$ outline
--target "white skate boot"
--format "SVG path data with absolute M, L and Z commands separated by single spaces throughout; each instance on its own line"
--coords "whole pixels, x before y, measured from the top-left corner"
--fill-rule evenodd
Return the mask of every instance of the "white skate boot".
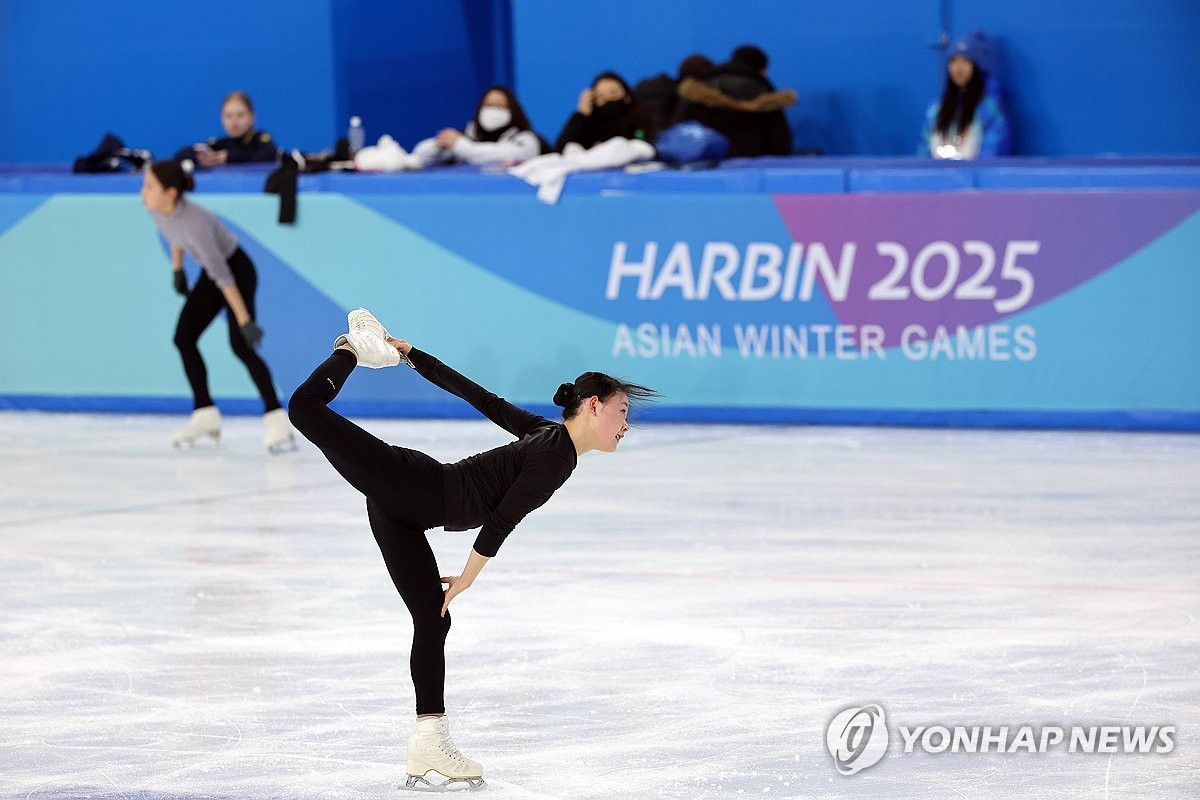
M 277 454 L 297 450 L 297 445 L 285 411 L 281 408 L 266 413 L 263 417 L 265 427 L 264 444 L 271 454 Z
M 338 336 L 334 344 L 335 348 L 347 345 L 353 350 L 358 360 L 358 365 L 376 369 L 408 362 L 407 358 L 386 341 L 390 334 L 368 310 L 360 308 L 350 312 L 347 316 L 349 329 L 348 333 Z
M 193 411 L 187 423 L 175 432 L 174 439 L 174 447 L 181 449 L 189 449 L 195 445 L 197 441 L 210 436 L 215 444 L 219 444 L 221 421 L 220 414 L 216 406 L 206 406 Z
M 410 790 L 425 791 L 477 790 L 486 786 L 482 778 L 482 765 L 463 756 L 454 745 L 449 736 L 448 723 L 445 717 L 424 717 L 417 720 L 416 730 L 409 738 L 407 752 L 407 766 L 408 778 L 404 788 Z

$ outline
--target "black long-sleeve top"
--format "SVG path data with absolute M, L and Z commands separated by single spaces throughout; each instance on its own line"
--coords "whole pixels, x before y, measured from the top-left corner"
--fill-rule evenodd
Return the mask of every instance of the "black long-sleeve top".
M 630 139 L 641 139 L 653 143 L 662 126 L 659 121 L 635 106 L 630 106 L 624 113 L 614 118 L 603 118 L 598 114 L 585 115 L 577 111 L 573 112 L 560 133 L 555 145 L 555 151 L 562 152 L 566 145 L 571 142 L 577 143 L 587 149 L 618 136 Z
M 493 422 L 517 437 L 516 441 L 444 466 L 446 498 L 446 530 L 460 531 L 482 526 L 473 549 L 482 556 L 493 557 L 507 536 L 526 515 L 544 504 L 570 476 L 577 463 L 577 451 L 564 425 L 519 408 L 481 387 L 427 353 L 414 348 L 407 355 L 414 368 L 430 382 L 465 400 Z

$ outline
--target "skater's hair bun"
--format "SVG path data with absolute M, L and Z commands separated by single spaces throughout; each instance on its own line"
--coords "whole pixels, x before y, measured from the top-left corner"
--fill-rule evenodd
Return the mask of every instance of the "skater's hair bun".
M 601 402 L 606 402 L 616 394 L 625 394 L 631 402 L 635 400 L 652 400 L 660 396 L 658 391 L 599 372 L 584 372 L 572 383 L 563 383 L 554 396 L 554 404 L 563 407 L 562 416 L 564 420 L 570 419 L 578 414 L 584 400 L 594 396 L 599 398 Z
M 560 385 L 553 398 L 553 403 L 557 406 L 567 408 L 575 398 L 577 393 L 575 385 L 571 383 L 564 383 Z
M 149 168 L 164 189 L 175 188 L 179 195 L 195 189 L 195 183 L 192 173 L 193 163 L 189 160 L 172 160 L 156 162 Z

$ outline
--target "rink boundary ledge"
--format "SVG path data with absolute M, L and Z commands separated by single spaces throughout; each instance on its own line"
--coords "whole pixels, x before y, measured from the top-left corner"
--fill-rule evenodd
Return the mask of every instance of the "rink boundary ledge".
M 923 428 L 1086 430 L 1193 433 L 1200 432 L 1200 412 L 1150 409 L 1077 411 L 1033 410 L 943 409 L 936 410 L 768 407 L 697 407 L 657 403 L 638 408 L 633 421 L 675 423 L 906 427 Z M 174 397 L 128 396 L 75 396 L 0 394 L 0 411 L 35 411 L 76 413 L 151 414 L 185 414 L 193 410 L 189 399 Z M 404 400 L 338 400 L 331 406 L 340 413 L 351 417 L 413 419 L 478 419 L 480 414 L 468 405 Z M 263 410 L 258 399 L 235 398 L 217 400 L 223 414 L 238 416 L 260 416 Z M 547 404 L 523 404 L 530 410 L 552 419 L 559 417 L 559 409 Z

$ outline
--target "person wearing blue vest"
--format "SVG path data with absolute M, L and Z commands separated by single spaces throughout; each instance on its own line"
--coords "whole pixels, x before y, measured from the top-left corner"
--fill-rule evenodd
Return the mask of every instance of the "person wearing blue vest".
M 919 155 L 941 159 L 966 160 L 1009 155 L 1011 151 L 1010 131 L 1003 104 L 1000 82 L 995 74 L 991 44 L 983 32 L 975 32 L 953 46 L 947 57 L 946 68 L 947 77 L 941 97 L 928 107 Z

